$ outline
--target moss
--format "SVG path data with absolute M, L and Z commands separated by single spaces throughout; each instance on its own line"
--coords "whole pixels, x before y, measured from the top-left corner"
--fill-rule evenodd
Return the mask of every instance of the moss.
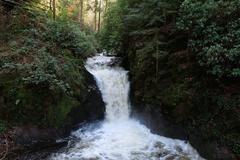
M 28 88 L 21 83 L 20 83 L 16 81 L 11 81 L 5 83 L 1 85 L 3 90 L 2 89 L 2 93 L 5 103 L 5 107 L 1 109 L 1 117 L 5 117 L 5 119 L 11 122 L 15 123 L 28 123 L 29 121 L 34 122 L 39 124 L 43 122 L 38 118 L 44 113 L 41 109 L 43 102 L 43 98 L 47 95 L 45 94 L 44 94 L 43 90 L 35 90 L 31 88 Z
M 10 123 L 15 125 L 28 124 L 33 124 L 43 126 L 61 127 L 67 123 L 68 114 L 74 107 L 79 106 L 81 102 L 76 100 L 77 99 L 72 98 L 65 94 L 60 90 L 55 88 L 54 90 L 50 90 L 45 86 L 32 86 L 26 85 L 21 81 L 16 78 L 8 81 L 1 82 L 0 85 L 1 90 L 0 93 L 0 97 L 4 98 L 4 103 L 2 107 L 0 107 L 0 117 L 6 120 Z M 84 89 L 79 91 L 75 96 L 82 97 L 81 93 L 84 93 Z M 80 80 L 79 83 L 83 83 Z
M 181 83 L 177 84 L 173 84 L 161 92 L 160 95 L 162 95 L 162 99 L 161 99 L 163 104 L 169 106 L 173 108 L 177 106 L 179 104 L 187 100 L 188 99 L 188 95 L 186 85 Z
M 66 96 L 62 96 L 59 101 L 55 105 L 51 106 L 49 110 L 50 110 L 47 116 L 48 121 L 52 127 L 53 126 L 57 128 L 62 127 L 63 127 L 63 125 L 67 124 L 69 119 L 68 115 L 72 110 L 73 108 L 78 106 L 80 105 L 79 102 L 73 99 Z
M 85 70 L 83 64 L 84 64 L 82 59 L 75 59 L 74 57 L 66 55 L 68 51 L 64 51 L 64 57 L 60 57 L 56 58 L 57 64 L 57 78 L 69 86 L 68 90 L 64 91 L 62 90 L 61 86 L 52 85 L 51 83 L 41 83 L 37 84 L 27 83 L 22 79 L 27 75 L 20 70 L 13 71 L 6 69 L 7 73 L 0 73 L 0 101 L 2 98 L 0 109 L 0 118 L 5 120 L 12 125 L 31 124 L 45 126 L 61 127 L 68 123 L 68 115 L 71 110 L 75 107 L 79 105 L 84 101 L 86 97 L 87 88 Z

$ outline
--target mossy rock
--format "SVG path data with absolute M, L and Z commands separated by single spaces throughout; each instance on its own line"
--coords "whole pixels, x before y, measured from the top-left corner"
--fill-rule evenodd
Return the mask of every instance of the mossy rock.
M 42 126 L 61 127 L 63 126 L 68 114 L 72 108 L 77 106 L 80 103 L 62 92 L 57 90 L 53 91 L 49 90 L 47 86 L 30 86 L 26 85 L 20 81 L 16 80 L 14 81 L 5 81 L 5 83 L 0 83 L 1 91 L 0 95 L 4 101 L 4 106 L 0 107 L 1 112 L 0 116 L 11 123 L 16 125 L 23 124 L 34 124 Z
M 70 123 L 70 119 L 69 119 L 68 115 L 73 109 L 74 108 L 79 107 L 80 105 L 79 101 L 77 101 L 74 99 L 64 95 L 60 97 L 59 98 L 59 99 L 55 105 L 50 106 L 49 111 L 47 115 L 47 121 L 51 127 L 52 126 L 53 126 L 57 128 L 62 127 L 68 123 Z

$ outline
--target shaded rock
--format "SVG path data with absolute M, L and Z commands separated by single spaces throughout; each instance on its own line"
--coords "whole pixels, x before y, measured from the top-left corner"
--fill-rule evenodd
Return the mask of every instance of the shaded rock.
M 178 124 L 174 124 L 171 120 L 171 119 L 161 113 L 161 110 L 158 110 L 159 107 L 157 107 L 149 105 L 144 105 L 146 106 L 142 106 L 134 107 L 134 109 L 132 115 L 134 117 L 138 119 L 143 124 L 150 128 L 153 133 L 160 134 L 160 135 L 176 139 L 187 140 L 188 140 L 188 136 L 184 129 Z
M 27 160 L 31 159 L 32 160 L 41 158 L 39 157 L 45 157 L 49 155 L 56 150 L 58 150 L 62 147 L 66 146 L 67 145 L 67 141 L 61 140 L 63 141 L 56 141 L 56 139 L 61 137 L 62 135 L 63 137 L 63 132 L 60 130 L 55 129 L 51 128 L 43 128 L 32 126 L 23 126 L 21 127 L 17 127 L 13 128 L 7 132 L 3 135 L 0 135 L 0 153 L 6 153 L 5 158 L 3 159 L 10 160 Z M 0 159 L 1 157 L 3 155 L 0 155 Z
M 81 106 L 75 108 L 70 112 L 69 116 L 71 119 L 71 124 L 72 126 L 76 125 L 85 121 L 89 121 L 100 120 L 104 118 L 105 109 L 105 105 L 102 99 L 101 93 L 98 88 L 95 81 L 93 76 L 90 73 L 86 72 L 86 78 L 88 85 L 88 92 L 86 98 L 86 99 Z
M 107 65 L 112 66 L 121 66 L 122 64 L 122 58 L 118 57 L 116 57 Z
M 88 95 L 85 102 L 83 104 L 85 108 L 89 109 L 89 119 L 92 120 L 102 119 L 104 118 L 105 108 L 105 103 L 103 101 L 101 93 L 97 86 L 96 82 L 93 76 L 88 72 L 86 74 L 86 78 L 89 85 L 88 88 Z
M 236 160 L 240 158 L 240 157 L 236 157 L 233 153 L 230 152 L 228 148 L 222 146 L 218 146 L 217 148 L 216 146 L 216 154 L 217 152 L 215 159 L 222 160 L 233 160 L 237 159 Z
M 63 136 L 63 132 L 60 130 L 59 130 L 52 128 L 42 128 L 31 126 L 25 126 L 23 127 L 17 127 L 13 129 L 14 135 L 13 134 L 14 141 L 17 145 L 28 146 L 33 145 L 39 143 L 44 143 L 55 142 L 56 139 L 58 139 Z
M 93 77 L 90 73 L 86 72 L 85 77 L 87 88 L 86 96 L 84 101 L 78 100 L 82 102 L 80 106 L 74 107 L 68 115 L 68 120 L 63 128 L 55 129 L 57 128 L 42 128 L 30 125 L 26 126 L 15 127 L 7 133 L 12 141 L 12 146 L 8 149 L 12 152 L 8 154 L 7 159 L 14 160 L 30 160 L 28 159 L 34 160 L 45 159 L 50 155 L 63 147 L 67 145 L 67 139 L 65 142 L 64 137 L 68 137 L 73 127 L 83 122 L 99 120 L 104 118 L 105 109 L 105 105 L 102 99 L 101 93 L 100 92 Z M 0 138 L 0 142 L 5 140 Z M 56 141 L 59 139 L 64 139 L 61 141 Z

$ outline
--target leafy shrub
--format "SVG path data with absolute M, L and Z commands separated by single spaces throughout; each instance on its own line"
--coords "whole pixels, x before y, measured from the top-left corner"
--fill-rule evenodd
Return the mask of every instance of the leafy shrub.
M 73 107 L 79 106 L 85 99 L 87 89 L 84 64 L 85 58 L 94 52 L 97 45 L 94 34 L 81 31 L 79 27 L 74 23 L 58 18 L 54 21 L 41 14 L 41 11 L 33 11 L 33 13 L 26 13 L 22 11 L 18 11 L 16 15 L 10 16 L 11 20 L 9 23 L 8 34 L 12 34 L 10 38 L 3 44 L 7 46 L 0 61 L 0 88 L 0 100 L 3 96 L 4 102 L 0 104 L 0 115 L 1 119 L 5 120 L 9 123 L 16 125 L 30 123 L 36 125 L 57 127 L 61 127 L 67 123 L 67 118 Z M 0 121 L 0 130 L 4 128 Z M 21 17 L 24 17 L 24 22 L 21 21 Z
M 178 20 L 178 27 L 183 30 L 187 31 L 190 37 L 189 46 L 191 49 L 198 57 L 199 64 L 207 69 L 208 72 L 219 77 L 240 77 L 240 65 L 239 61 L 240 55 L 240 17 L 239 19 L 240 1 L 238 0 L 228 1 L 218 0 L 220 1 L 210 0 L 201 1 L 191 0 L 185 0 L 181 7 L 181 13 Z
M 239 154 L 239 103 L 239 84 L 238 80 L 240 76 L 240 38 L 240 0 L 136 0 L 126 0 L 125 8 L 119 6 L 120 2 L 124 0 L 118 0 L 114 7 L 110 10 L 105 19 L 105 27 L 103 31 L 102 42 L 103 46 L 110 50 L 114 50 L 115 52 L 122 51 L 127 60 L 133 86 L 134 102 L 142 104 L 150 104 L 154 105 L 153 110 L 155 112 L 159 109 L 164 113 L 168 114 L 176 122 L 180 122 L 190 134 L 210 143 L 217 142 L 219 146 L 228 148 L 230 153 Z M 216 153 L 211 152 L 209 156 L 216 156 Z M 116 26 L 117 22 L 121 25 Z
M 63 58 L 59 59 L 51 55 L 47 52 L 46 53 L 46 48 L 41 48 L 34 57 L 32 62 L 23 64 L 19 63 L 4 63 L 4 65 L 0 68 L 7 70 L 14 70 L 21 75 L 20 80 L 26 84 L 30 85 L 34 85 L 36 86 L 38 85 L 47 87 L 52 90 L 60 89 L 65 93 L 69 93 L 71 88 L 75 88 L 74 87 L 70 87 L 74 84 L 82 83 L 82 79 L 81 74 L 83 74 L 82 72 L 82 68 L 79 66 L 83 65 L 81 61 L 68 58 Z M 63 61 L 65 62 L 61 62 L 61 60 Z
M 75 55 L 77 55 L 85 57 L 95 52 L 95 47 L 92 43 L 92 40 L 86 33 L 82 32 L 78 26 L 68 22 L 62 21 L 58 20 L 60 21 L 49 21 L 47 24 L 47 29 L 45 33 L 43 33 L 44 35 L 45 40 L 46 40 L 52 44 L 49 45 L 54 45 L 54 44 L 62 48 L 63 49 L 68 49 L 72 51 Z
M 115 52 L 115 53 L 119 52 L 122 44 L 123 28 L 123 13 L 127 6 L 125 0 L 120 0 L 115 3 L 111 4 L 111 6 L 108 11 L 104 18 L 104 25 L 102 30 L 100 34 L 100 42 L 102 47 L 110 52 Z
M 90 32 L 86 33 L 80 30 L 79 26 L 73 22 L 62 19 L 58 19 L 54 21 L 42 15 L 34 15 L 33 17 L 29 17 L 30 21 L 30 24 L 24 24 L 23 26 L 17 23 L 20 32 L 17 33 L 13 41 L 9 41 L 9 45 L 12 51 L 15 55 L 15 58 L 10 60 L 1 60 L 0 63 L 2 69 L 14 70 L 18 72 L 21 76 L 20 80 L 29 85 L 42 85 L 48 87 L 53 90 L 59 88 L 66 93 L 70 93 L 70 84 L 74 84 L 78 80 L 80 81 L 77 84 L 82 82 L 82 77 L 78 77 L 83 73 L 83 59 L 97 51 L 94 46 L 97 46 L 94 35 Z M 12 22 L 14 26 L 16 22 Z M 15 19 L 19 18 L 17 15 Z

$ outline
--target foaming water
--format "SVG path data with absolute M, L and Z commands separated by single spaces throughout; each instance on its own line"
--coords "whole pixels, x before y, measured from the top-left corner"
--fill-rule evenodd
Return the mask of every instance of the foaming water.
M 163 160 L 167 159 L 176 160 L 202 160 L 195 149 L 191 145 L 180 140 L 176 140 L 152 134 L 148 128 L 137 121 L 129 117 L 130 112 L 129 95 L 129 84 L 127 71 L 120 67 L 110 67 L 115 59 L 114 57 L 108 57 L 101 55 L 87 59 L 86 68 L 94 76 L 101 93 L 106 106 L 105 120 L 95 127 L 96 124 L 94 124 L 83 127 L 71 134 L 78 139 L 74 145 L 70 145 L 61 153 L 53 154 L 50 159 L 53 160 Z
M 122 119 L 128 119 L 129 117 L 129 113 L 130 109 L 128 97 L 129 98 L 128 92 L 129 94 L 129 83 L 127 73 L 128 72 L 119 67 L 112 67 L 108 66 L 111 65 L 114 61 L 114 57 L 97 56 L 97 57 L 90 58 L 87 60 L 86 69 L 94 76 L 98 86 L 102 94 L 103 101 L 105 102 L 106 108 L 106 112 L 105 116 L 106 120 L 111 121 Z

